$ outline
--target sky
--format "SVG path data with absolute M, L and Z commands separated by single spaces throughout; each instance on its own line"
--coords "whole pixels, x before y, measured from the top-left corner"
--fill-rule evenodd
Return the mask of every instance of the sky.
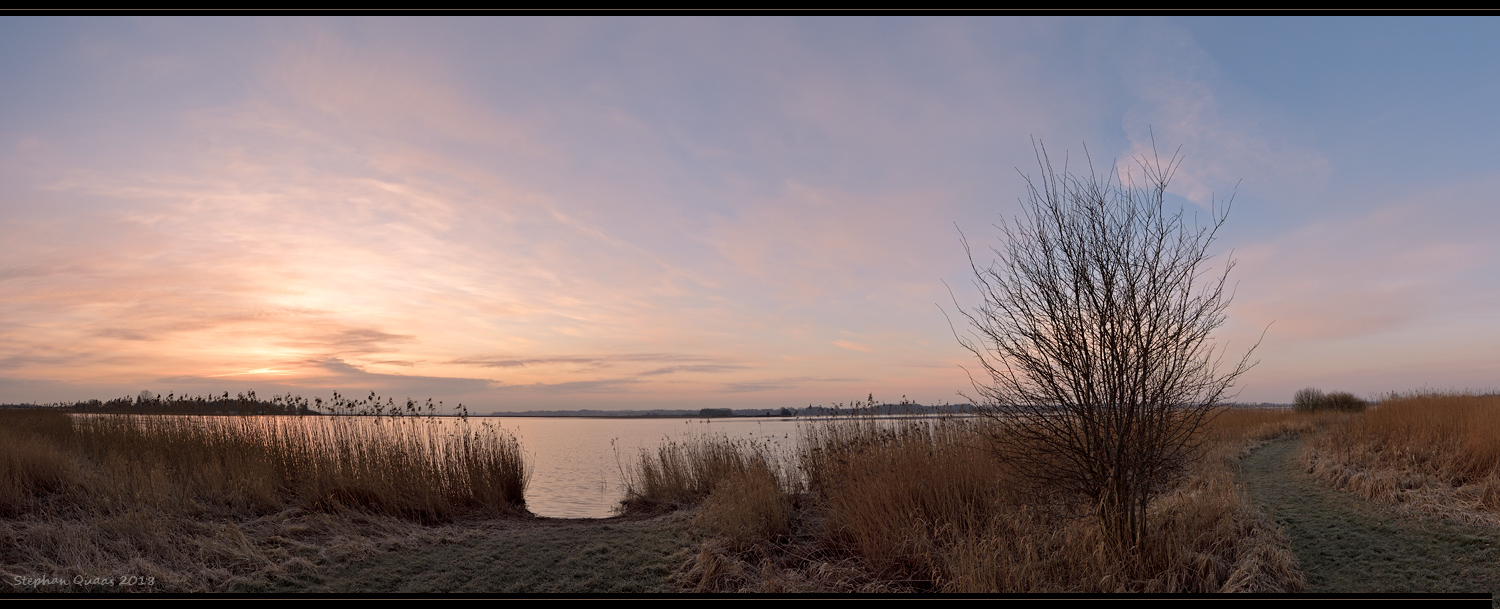
M 64 18 L 0 17 L 0 377 L 0 402 L 50 402 L 153 393 L 377 394 L 466 404 L 471 413 L 546 409 L 777 408 L 875 399 L 963 403 L 976 361 L 958 342 L 963 312 L 981 304 L 961 236 L 984 267 L 1037 171 L 1037 142 L 1073 170 L 1123 171 L 1153 149 L 1182 155 L 1166 201 L 1201 222 L 1233 197 L 1209 267 L 1231 261 L 1232 302 L 1213 342 L 1235 362 L 1258 340 L 1235 400 L 1286 403 L 1303 386 L 1373 397 L 1392 391 L 1500 387 L 1500 20 L 1487 18 Z

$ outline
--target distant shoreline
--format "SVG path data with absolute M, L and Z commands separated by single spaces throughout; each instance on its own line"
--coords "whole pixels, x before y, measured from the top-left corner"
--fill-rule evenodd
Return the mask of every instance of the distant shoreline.
M 640 411 L 623 411 L 617 412 L 597 410 L 496 412 L 485 414 L 429 413 L 395 415 L 399 417 L 446 418 L 567 418 L 590 419 L 733 419 L 810 420 L 849 418 L 854 416 L 882 418 L 954 416 L 964 417 L 976 415 L 974 407 L 966 405 L 930 406 L 913 405 L 903 409 L 898 405 L 884 405 L 873 408 L 841 409 L 818 407 L 795 409 L 737 409 L 731 412 L 727 409 Z M 359 413 L 331 413 L 310 409 L 304 413 L 270 412 L 183 412 L 142 410 L 138 411 L 127 410 L 96 412 L 92 414 L 172 414 L 214 416 L 317 416 L 321 417 L 370 416 L 390 417 L 390 414 Z M 68 406 L 25 404 L 0 404 L 0 409 L 48 409 L 55 408 L 71 412 L 88 413 L 88 410 L 75 410 Z M 1229 407 L 1257 409 L 1292 409 L 1290 404 L 1261 403 L 1257 404 L 1230 404 Z M 705 414 L 703 410 L 716 410 L 714 414 Z

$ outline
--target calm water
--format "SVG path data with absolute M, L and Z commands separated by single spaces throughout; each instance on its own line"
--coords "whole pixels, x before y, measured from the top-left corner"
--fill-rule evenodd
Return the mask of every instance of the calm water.
M 605 419 L 518 417 L 484 417 L 517 435 L 534 473 L 526 494 L 528 509 L 537 515 L 551 517 L 608 517 L 623 496 L 621 466 L 632 461 L 642 448 L 653 450 L 664 443 L 706 436 L 718 436 L 764 442 L 787 451 L 795 446 L 799 425 L 806 421 L 775 418 L 695 419 Z

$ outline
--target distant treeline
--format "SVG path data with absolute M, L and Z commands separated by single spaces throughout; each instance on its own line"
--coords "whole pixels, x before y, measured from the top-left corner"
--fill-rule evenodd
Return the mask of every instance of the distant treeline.
M 867 402 L 855 402 L 851 405 L 813 406 L 798 408 L 758 409 L 706 408 L 695 410 L 682 409 L 624 410 L 538 410 L 518 412 L 496 412 L 489 415 L 500 417 L 582 417 L 605 418 L 714 418 L 737 417 L 832 417 L 856 415 L 892 416 L 907 415 L 962 415 L 975 414 L 978 409 L 971 404 L 952 404 L 924 405 L 911 402 L 872 405 Z M 1226 405 L 1239 408 L 1289 409 L 1292 405 L 1269 403 L 1237 403 Z
M 821 417 L 855 415 L 924 415 L 969 414 L 974 412 L 974 407 L 968 404 L 928 406 L 909 402 L 872 405 L 862 403 L 852 406 L 811 406 L 800 408 L 757 409 L 706 408 L 695 410 L 678 410 L 664 409 L 642 410 L 559 410 L 512 412 L 496 412 L 491 416 L 514 417 L 609 417 L 632 418 L 644 417 L 683 418 L 770 417 Z
M 695 410 L 680 409 L 624 410 L 538 410 L 518 412 L 494 412 L 489 416 L 504 417 L 577 417 L 600 418 L 709 418 L 732 417 L 792 417 L 797 416 L 795 409 L 747 409 L 706 408 Z
M 373 392 L 364 399 L 349 399 L 335 392 L 329 402 L 317 397 L 311 400 L 290 394 L 260 400 L 253 390 L 230 397 L 228 392 L 216 396 L 156 395 L 144 391 L 139 396 L 118 398 L 105 401 L 97 400 L 43 404 L 0 404 L 3 409 L 28 408 L 52 408 L 83 413 L 196 414 L 289 415 L 435 416 L 443 413 L 443 404 L 430 399 L 420 403 L 409 398 L 398 404 L 391 398 L 382 398 Z M 831 417 L 855 415 L 893 416 L 902 415 L 962 415 L 976 413 L 976 407 L 970 404 L 923 405 L 908 401 L 891 404 L 875 404 L 870 400 L 830 406 L 809 406 L 801 408 L 756 409 L 705 408 L 694 410 L 683 409 L 623 410 L 538 410 L 519 412 L 494 412 L 491 416 L 511 417 L 710 418 L 741 417 Z M 1243 408 L 1292 408 L 1284 404 L 1233 404 Z M 468 416 L 467 408 L 459 404 L 457 416 Z
M 818 406 L 811 406 L 797 410 L 800 416 L 834 416 L 858 414 L 863 415 L 934 415 L 957 414 L 973 414 L 976 410 L 972 404 L 953 404 L 925 405 L 904 401 L 896 404 L 855 404 L 849 407 L 838 405 L 832 407 Z
M 428 399 L 424 403 L 408 398 L 402 403 L 396 403 L 393 398 L 383 398 L 372 391 L 365 399 L 349 399 L 335 392 L 332 399 L 326 402 L 321 398 L 307 399 L 293 394 L 275 395 L 268 399 L 262 399 L 252 390 L 231 396 L 227 391 L 221 395 L 197 396 L 169 394 L 164 396 L 145 391 L 134 397 L 125 397 L 102 401 L 97 399 L 74 402 L 62 402 L 43 405 L 27 404 L 3 405 L 8 408 L 50 408 L 79 413 L 140 414 L 273 415 L 353 415 L 401 417 L 406 416 L 436 416 L 444 412 L 442 403 Z M 469 414 L 461 403 L 456 414 L 465 417 Z

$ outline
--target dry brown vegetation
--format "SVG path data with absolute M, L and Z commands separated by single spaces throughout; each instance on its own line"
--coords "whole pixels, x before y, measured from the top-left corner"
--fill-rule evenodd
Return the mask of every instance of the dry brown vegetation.
M 1312 474 L 1369 499 L 1473 521 L 1500 522 L 1500 396 L 1429 394 L 1394 395 L 1362 413 L 1223 409 L 1201 432 L 1202 449 L 1184 483 L 1159 490 L 1147 513 L 1149 534 L 1123 549 L 1095 518 L 1096 507 L 1077 494 L 1037 485 L 997 456 L 985 419 L 872 418 L 809 422 L 792 455 L 752 442 L 703 437 L 640 453 L 626 469 L 628 512 L 689 508 L 701 542 L 683 556 L 674 583 L 688 591 L 834 592 L 1272 592 L 1300 590 L 1305 584 L 1279 528 L 1250 503 L 1237 475 L 1240 459 L 1266 440 L 1300 433 L 1308 438 L 1305 457 Z M 45 410 L 0 410 L 0 577 L 34 591 L 204 591 L 297 589 L 302 577 L 325 566 L 426 545 L 441 527 L 413 527 L 416 523 L 468 522 L 463 516 L 524 516 L 525 469 L 514 437 L 464 420 L 225 417 L 71 415 Z M 132 579 L 138 585 L 74 585 L 74 577 Z
M 707 535 L 677 575 L 686 590 L 790 592 L 838 591 L 1047 592 L 1272 592 L 1300 590 L 1303 580 L 1277 527 L 1251 504 L 1236 479 L 1238 459 L 1259 442 L 1312 429 L 1328 416 L 1228 408 L 1204 430 L 1206 451 L 1185 483 L 1163 491 L 1149 509 L 1150 533 L 1144 541 L 1122 550 L 1102 528 L 1091 505 L 1079 498 L 1026 485 L 1013 467 L 996 458 L 980 419 L 849 420 L 809 423 L 795 457 L 796 468 L 785 468 L 766 450 L 746 443 L 706 438 L 657 453 L 643 453 L 634 466 L 633 486 L 650 471 L 715 471 L 712 467 L 691 465 L 694 455 L 714 455 L 714 463 L 733 462 L 722 455 L 736 453 L 756 467 L 718 469 L 725 477 L 706 496 L 696 518 Z M 666 504 L 645 501 L 646 487 L 632 486 L 636 506 Z M 719 494 L 735 493 L 735 500 L 714 501 Z
M 1368 402 L 1348 392 L 1339 392 L 1325 393 L 1318 389 L 1310 387 L 1297 391 L 1294 397 L 1294 409 L 1303 412 L 1337 411 L 1342 412 L 1362 412 L 1369 406 Z
M 1396 504 L 1408 509 L 1500 525 L 1500 395 L 1484 395 L 1422 392 L 1387 397 L 1361 415 L 1343 418 L 1307 442 L 1304 457 L 1310 472 L 1336 488 L 1349 490 L 1371 500 Z
M 1213 201 L 1209 222 L 1201 224 L 1168 207 L 1165 195 L 1183 157 L 1162 158 L 1154 152 L 1134 158 L 1138 172 L 1116 166 L 1105 172 L 1073 173 L 1066 162 L 1057 173 L 1042 143 L 1034 142 L 1040 175 L 1027 176 L 1022 213 L 996 226 L 1004 238 L 991 264 L 982 266 L 960 232 L 981 304 L 969 310 L 953 302 L 969 331 L 954 336 L 979 366 L 969 374 L 973 393 L 964 395 L 989 422 L 981 428 L 992 448 L 1004 455 L 1007 473 L 1019 475 L 1048 493 L 1084 497 L 1120 549 L 1144 543 L 1151 522 L 1149 507 L 1162 491 L 1182 481 L 1191 468 L 1204 424 L 1231 399 L 1236 381 L 1256 364 L 1251 359 L 1258 342 L 1237 361 L 1221 367 L 1226 352 L 1211 341 L 1225 321 L 1233 290 L 1225 290 L 1234 259 L 1226 259 L 1222 272 L 1209 272 L 1210 248 L 1226 221 L 1232 201 Z
M 631 512 L 648 512 L 699 504 L 725 482 L 741 482 L 758 478 L 771 480 L 780 488 L 785 476 L 777 469 L 776 458 L 766 445 L 740 441 L 725 441 L 714 438 L 700 437 L 684 441 L 669 441 L 654 451 L 643 449 L 628 467 L 622 466 L 626 487 L 622 508 Z
M 503 431 L 457 419 L 361 419 L 350 417 L 214 417 L 103 415 L 74 416 L 47 410 L 0 411 L 0 560 L 6 578 L 148 578 L 147 590 L 212 591 L 263 584 L 275 577 L 308 569 L 315 562 L 367 550 L 375 539 L 397 535 L 402 522 L 441 522 L 463 514 L 523 515 L 527 475 L 517 439 Z M 71 583 L 25 587 L 29 589 L 87 590 Z M 134 589 L 100 584 L 101 592 Z

